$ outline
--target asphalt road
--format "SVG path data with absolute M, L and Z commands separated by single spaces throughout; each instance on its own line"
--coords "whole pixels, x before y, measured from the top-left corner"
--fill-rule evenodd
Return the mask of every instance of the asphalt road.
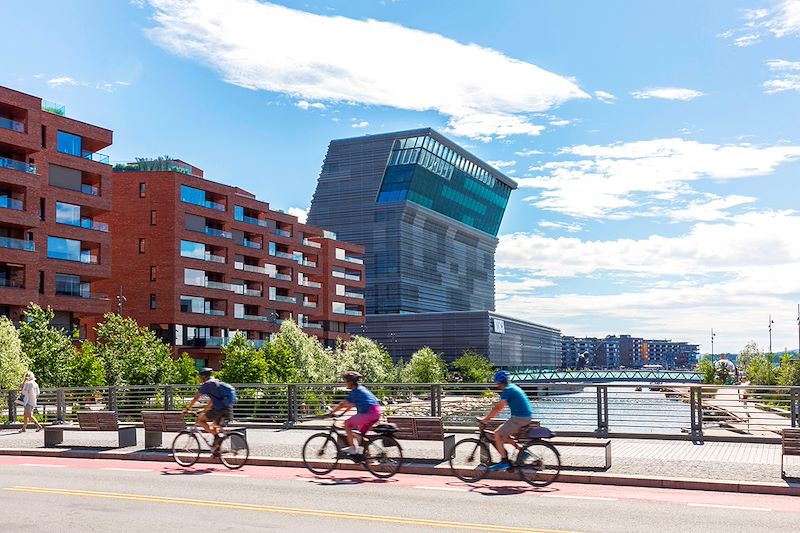
M 450 477 L 401 474 L 388 481 L 375 480 L 367 472 L 339 471 L 320 479 L 299 468 L 250 467 L 234 472 L 210 464 L 183 470 L 172 463 L 0 456 L 0 531 L 84 532 L 89 531 L 254 531 L 484 531 L 507 532 L 527 531 L 666 532 L 795 532 L 800 518 L 800 497 L 571 484 L 556 484 L 546 489 L 534 489 L 522 483 L 495 480 L 469 485 Z

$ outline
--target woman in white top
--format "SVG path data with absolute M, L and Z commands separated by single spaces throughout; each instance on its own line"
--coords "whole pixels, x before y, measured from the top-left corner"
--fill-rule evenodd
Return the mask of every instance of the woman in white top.
M 24 381 L 20 387 L 25 400 L 24 407 L 23 425 L 20 432 L 25 432 L 29 421 L 32 421 L 37 427 L 36 432 L 40 431 L 43 428 L 33 415 L 33 410 L 37 405 L 37 401 L 40 389 L 32 372 L 27 372 Z

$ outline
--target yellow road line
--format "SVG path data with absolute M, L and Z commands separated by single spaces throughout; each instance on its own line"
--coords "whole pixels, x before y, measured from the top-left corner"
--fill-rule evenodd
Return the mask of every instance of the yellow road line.
M 409 526 L 437 527 L 442 528 L 509 533 L 572 533 L 564 531 L 522 528 L 507 526 L 466 523 L 411 518 L 375 515 L 368 515 L 322 510 L 272 506 L 241 503 L 154 496 L 108 492 L 56 489 L 37 487 L 16 486 L 3 488 L 3 490 L 16 492 L 71 496 L 124 500 L 155 503 L 162 503 L 206 507 L 254 511 L 306 516 L 312 516 L 352 520 L 402 524 Z

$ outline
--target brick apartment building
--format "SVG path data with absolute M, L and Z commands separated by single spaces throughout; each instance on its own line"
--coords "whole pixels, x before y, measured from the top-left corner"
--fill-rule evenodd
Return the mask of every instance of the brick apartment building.
M 111 242 L 107 226 L 98 220 L 111 210 L 111 169 L 107 157 L 97 152 L 112 144 L 112 131 L 66 117 L 63 107 L 5 87 L 0 87 L 0 313 L 18 322 L 29 302 L 51 307 L 56 313 L 54 323 L 70 331 L 85 317 L 97 316 L 109 310 L 109 299 L 96 292 L 98 283 L 111 277 Z
M 241 331 L 258 346 L 278 330 L 283 320 L 291 319 L 330 346 L 339 338 L 348 339 L 347 326 L 364 322 L 364 282 L 363 247 L 336 240 L 333 234 L 299 222 L 296 217 L 274 210 L 245 190 L 204 179 L 202 170 L 178 160 L 156 160 L 115 165 L 113 175 L 114 188 L 113 211 L 105 217 L 114 239 L 113 256 L 115 267 L 112 279 L 99 284 L 114 298 L 121 293 L 125 298 L 122 313 L 153 329 L 178 352 L 186 351 L 215 368 L 219 365 L 220 349 L 235 331 Z

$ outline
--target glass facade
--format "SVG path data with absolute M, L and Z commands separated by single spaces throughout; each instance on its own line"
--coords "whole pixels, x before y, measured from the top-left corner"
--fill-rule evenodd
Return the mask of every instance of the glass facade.
M 48 258 L 75 261 L 81 261 L 81 242 L 77 240 L 74 240 L 48 236 L 48 247 L 47 254 Z
M 82 138 L 79 136 L 58 130 L 57 135 L 57 151 L 63 153 L 79 157 L 83 157 L 82 144 Z
M 60 202 L 56 202 L 56 222 L 62 224 L 77 226 L 81 226 L 81 208 L 77 205 Z
M 377 198 L 378 203 L 408 200 L 496 237 L 512 189 L 481 166 L 428 136 L 416 136 L 397 140 L 394 144 Z
M 182 257 L 186 257 L 204 260 L 206 257 L 206 251 L 205 244 L 189 241 L 181 240 L 181 249 L 180 254 Z

